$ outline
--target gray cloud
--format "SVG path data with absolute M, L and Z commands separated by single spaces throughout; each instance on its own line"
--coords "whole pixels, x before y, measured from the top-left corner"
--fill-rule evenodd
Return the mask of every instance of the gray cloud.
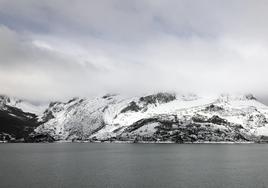
M 103 0 L 97 1 L 42 1 L 28 0 L 24 1 L 0 0 L 0 92 L 36 100 L 63 99 L 73 96 L 87 96 L 101 94 L 108 92 L 116 92 L 134 94 L 163 90 L 183 92 L 209 93 L 232 92 L 251 92 L 265 98 L 267 91 L 266 86 L 268 81 L 266 77 L 268 68 L 268 45 L 267 40 L 268 24 L 266 20 L 268 13 L 265 9 L 268 5 L 267 1 L 251 1 L 247 0 L 229 1 L 206 0 L 202 1 L 181 0 L 177 1 L 152 0 L 142 1 Z

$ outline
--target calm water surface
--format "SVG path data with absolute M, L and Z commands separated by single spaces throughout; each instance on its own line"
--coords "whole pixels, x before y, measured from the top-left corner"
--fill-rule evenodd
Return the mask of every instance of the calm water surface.
M 50 188 L 57 187 L 68 188 L 91 187 L 180 187 L 221 188 L 232 187 L 240 188 L 261 188 L 268 187 L 268 145 L 246 144 L 237 145 L 221 144 L 180 145 L 172 144 L 101 144 L 79 143 L 61 143 L 57 144 L 0 144 L 0 188 L 15 188 L 19 187 L 34 188 L 40 187 Z

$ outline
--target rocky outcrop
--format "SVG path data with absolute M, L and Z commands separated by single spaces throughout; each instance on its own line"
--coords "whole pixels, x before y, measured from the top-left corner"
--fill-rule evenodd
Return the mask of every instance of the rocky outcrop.
M 157 94 L 145 96 L 146 97 L 140 97 L 139 102 L 144 104 L 145 105 L 160 103 L 160 104 L 163 103 L 167 103 L 172 101 L 176 99 L 176 95 L 175 94 L 165 93 L 157 93 Z
M 122 113 L 131 112 L 129 111 L 136 112 L 137 112 L 141 110 L 142 108 L 135 103 L 137 102 L 131 101 L 128 106 L 122 109 L 121 112 Z
M 46 142 L 50 143 L 55 141 L 55 139 L 51 136 L 49 134 L 43 133 L 45 134 L 35 133 L 34 132 L 30 134 L 29 135 L 25 140 L 25 142 L 30 143 L 42 143 Z

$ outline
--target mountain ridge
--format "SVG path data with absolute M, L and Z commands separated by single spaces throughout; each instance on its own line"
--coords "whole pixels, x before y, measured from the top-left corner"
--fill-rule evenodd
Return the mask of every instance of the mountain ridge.
M 155 94 L 133 97 L 126 97 L 119 95 L 109 94 L 91 99 L 87 98 L 74 98 L 66 102 L 54 102 L 50 103 L 43 113 L 35 116 L 38 120 L 34 127 L 34 129 L 25 140 L 33 142 L 53 141 L 57 141 L 120 142 L 158 142 L 181 143 L 230 142 L 265 142 L 268 135 L 268 107 L 261 103 L 251 94 L 243 95 L 233 95 L 225 94 L 215 97 L 201 97 L 193 94 L 183 95 L 172 93 L 160 92 Z M 6 102 L 6 107 L 13 103 Z

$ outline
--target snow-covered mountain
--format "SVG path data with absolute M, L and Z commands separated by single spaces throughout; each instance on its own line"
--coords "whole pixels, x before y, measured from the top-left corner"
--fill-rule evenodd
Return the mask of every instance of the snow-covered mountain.
M 174 142 L 178 143 L 195 142 L 262 142 L 267 140 L 268 136 L 268 107 L 261 103 L 251 95 L 223 95 L 211 97 L 203 97 L 192 94 L 184 95 L 169 93 L 157 93 L 149 95 L 132 97 L 111 94 L 91 99 L 87 98 L 74 98 L 67 102 L 52 102 L 42 111 L 42 107 L 33 105 L 22 100 L 19 100 L 5 96 L 0 96 L 0 140 L 7 135 L 16 138 L 24 138 L 25 141 L 35 142 L 46 141 L 119 141 L 142 142 Z M 20 130 L 17 136 L 17 131 L 12 131 L 15 125 Z
M 40 125 L 38 121 L 37 113 L 38 111 L 41 115 L 42 113 L 43 112 L 36 110 L 40 108 L 37 106 L 36 108 L 28 102 L 14 98 L 6 97 L 8 96 L 1 95 L 0 98 L 0 141 L 26 141 L 28 137 L 28 135 L 32 133 L 36 127 Z
M 134 97 L 126 97 L 119 95 L 108 95 L 91 99 L 85 99 L 75 98 L 65 103 L 59 102 L 51 103 L 39 119 L 43 122 L 34 131 L 39 134 L 47 134 L 60 141 L 66 140 L 99 141 L 124 141 L 147 142 L 214 142 L 234 142 L 257 141 L 264 140 L 268 134 L 268 107 L 260 103 L 251 95 L 223 95 L 215 97 L 200 97 L 196 95 L 179 95 L 168 93 L 159 93 L 151 95 Z

